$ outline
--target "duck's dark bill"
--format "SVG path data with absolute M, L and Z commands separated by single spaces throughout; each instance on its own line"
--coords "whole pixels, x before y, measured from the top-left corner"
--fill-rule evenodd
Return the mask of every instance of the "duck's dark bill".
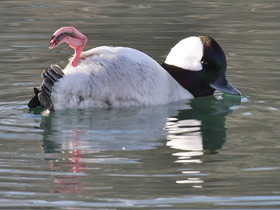
M 227 79 L 225 74 L 222 74 L 216 81 L 210 84 L 210 87 L 214 89 L 218 90 L 224 93 L 233 95 L 237 95 L 241 96 L 241 92 L 234 87 Z

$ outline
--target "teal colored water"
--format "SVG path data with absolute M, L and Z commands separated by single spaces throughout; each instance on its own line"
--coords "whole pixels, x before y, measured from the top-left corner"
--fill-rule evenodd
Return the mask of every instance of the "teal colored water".
M 280 150 L 279 111 L 280 107 L 279 84 L 279 42 L 279 13 L 280 5 L 278 1 L 236 1 L 229 3 L 222 1 L 120 1 L 116 0 L 110 1 L 1 1 L 0 10 L 0 79 L 0 209 L 263 209 L 280 209 Z M 224 50 L 228 61 L 228 78 L 243 94 L 243 98 L 218 94 L 212 97 L 207 97 L 160 106 L 116 109 L 68 110 L 49 113 L 43 110 L 30 111 L 26 106 L 33 93 L 33 87 L 38 87 L 42 81 L 40 75 L 43 69 L 54 63 L 65 66 L 68 58 L 73 52 L 67 45 L 62 45 L 51 52 L 48 48 L 49 38 L 57 28 L 68 25 L 75 26 L 89 37 L 87 49 L 103 45 L 126 46 L 141 50 L 161 63 L 173 45 L 186 36 L 206 34 L 216 39 Z

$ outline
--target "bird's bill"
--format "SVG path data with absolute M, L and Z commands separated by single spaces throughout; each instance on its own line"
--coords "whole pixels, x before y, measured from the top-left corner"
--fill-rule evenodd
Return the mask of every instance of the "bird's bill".
M 233 95 L 237 95 L 241 96 L 241 92 L 230 83 L 226 77 L 225 73 L 224 75 L 223 73 L 216 81 L 210 84 L 210 87 L 214 89 L 218 90 L 224 93 Z
M 54 38 L 54 36 L 52 36 L 49 44 L 49 49 L 52 49 L 56 47 L 56 42 Z
M 49 49 L 52 49 L 59 45 L 64 41 L 63 38 L 64 38 L 66 34 L 64 33 L 62 33 L 58 35 L 53 35 L 50 40 L 49 47 Z

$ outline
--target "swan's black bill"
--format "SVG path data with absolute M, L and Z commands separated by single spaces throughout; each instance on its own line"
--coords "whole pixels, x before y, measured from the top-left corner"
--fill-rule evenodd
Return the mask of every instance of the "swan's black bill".
M 222 74 L 216 81 L 210 84 L 210 87 L 214 89 L 218 90 L 224 93 L 228 94 L 241 96 L 241 92 L 230 83 L 227 79 L 225 74 Z

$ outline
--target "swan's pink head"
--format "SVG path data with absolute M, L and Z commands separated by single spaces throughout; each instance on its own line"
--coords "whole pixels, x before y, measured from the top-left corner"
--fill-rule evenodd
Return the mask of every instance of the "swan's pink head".
M 50 40 L 49 49 L 52 49 L 64 42 L 66 42 L 69 46 L 75 50 L 75 54 L 73 59 L 72 61 L 72 65 L 73 67 L 77 66 L 80 56 L 81 53 L 86 44 L 88 38 L 74 27 L 70 26 L 71 27 L 63 27 L 57 30 L 53 35 Z

